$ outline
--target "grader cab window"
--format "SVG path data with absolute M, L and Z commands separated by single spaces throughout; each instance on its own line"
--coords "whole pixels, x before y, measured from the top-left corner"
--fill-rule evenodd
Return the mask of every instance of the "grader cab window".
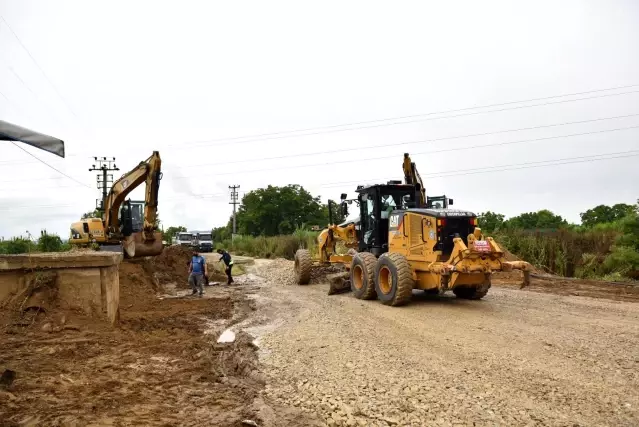
M 376 254 L 380 254 L 388 250 L 388 230 L 390 213 L 395 210 L 404 210 L 415 206 L 415 197 L 414 190 L 410 188 L 400 188 L 393 186 L 375 186 L 370 188 L 364 193 L 362 193 L 360 198 L 361 204 L 361 213 L 362 237 L 360 250 L 367 249 Z
M 384 195 L 381 199 L 381 218 L 384 219 L 388 219 L 391 211 L 397 209 L 397 205 L 393 196 L 391 195 Z

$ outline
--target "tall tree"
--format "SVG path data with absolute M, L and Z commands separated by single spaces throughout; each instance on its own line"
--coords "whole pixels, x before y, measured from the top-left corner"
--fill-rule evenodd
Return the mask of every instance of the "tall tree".
M 546 209 L 535 212 L 524 213 L 518 216 L 511 218 L 504 223 L 506 227 L 511 228 L 528 230 L 539 229 L 555 229 L 567 226 L 568 224 L 566 220 L 550 211 Z
M 478 218 L 479 227 L 481 228 L 483 232 L 491 233 L 503 227 L 504 223 L 504 215 L 489 211 L 480 214 Z
M 314 197 L 300 185 L 289 185 L 282 187 L 270 186 L 251 191 L 243 197 L 242 202 L 237 214 L 238 233 L 256 236 L 261 235 L 271 236 L 281 234 L 290 234 L 296 229 L 305 225 L 324 224 L 328 221 L 328 211 L 323 206 L 319 197 Z
M 603 205 L 599 205 L 580 214 L 582 225 L 587 227 L 591 227 L 597 224 L 615 222 L 633 213 L 637 213 L 637 205 L 630 205 L 621 203 L 611 206 Z
M 167 242 L 171 242 L 173 238 L 177 233 L 181 232 L 185 232 L 187 231 L 186 227 L 182 226 L 169 226 L 163 234 L 164 238 Z
M 102 216 L 101 212 L 99 210 L 95 209 L 93 211 L 89 211 L 83 214 L 82 213 L 81 219 L 94 218 L 101 218 Z

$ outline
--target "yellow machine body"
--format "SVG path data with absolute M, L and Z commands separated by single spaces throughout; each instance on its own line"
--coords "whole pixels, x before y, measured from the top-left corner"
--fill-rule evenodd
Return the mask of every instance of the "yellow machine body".
M 114 183 L 102 205 L 104 211 L 102 218 L 86 218 L 72 224 L 69 243 L 76 246 L 85 246 L 95 244 L 102 250 L 113 251 L 122 251 L 127 258 L 133 258 L 159 255 L 163 251 L 162 234 L 157 229 L 157 215 L 159 183 L 162 176 L 159 152 L 154 151 L 152 156 L 124 175 Z M 133 202 L 125 200 L 128 194 L 144 182 L 146 183 L 145 196 L 145 202 Z
M 357 187 L 358 197 L 355 201 L 361 210 L 358 220 L 338 225 L 330 224 L 318 237 L 319 254 L 314 260 L 308 250 L 300 249 L 295 255 L 295 271 L 297 284 L 307 284 L 310 280 L 312 266 L 342 263 L 350 273 L 348 284 L 357 298 L 364 299 L 379 298 L 383 303 L 394 306 L 405 304 L 410 300 L 414 288 L 437 294 L 451 290 L 458 298 L 481 299 L 491 286 L 491 276 L 493 272 L 519 270 L 524 274 L 523 287 L 528 284 L 531 265 L 522 261 L 507 261 L 501 248 L 493 238 L 484 237 L 473 212 L 448 208 L 454 202 L 444 196 L 427 197 L 420 177 L 409 156 L 405 153 L 403 166 L 406 182 L 390 181 L 386 184 Z M 336 253 L 337 241 L 343 242 L 346 248 L 350 248 L 347 254 Z M 346 207 L 345 194 L 341 206 Z

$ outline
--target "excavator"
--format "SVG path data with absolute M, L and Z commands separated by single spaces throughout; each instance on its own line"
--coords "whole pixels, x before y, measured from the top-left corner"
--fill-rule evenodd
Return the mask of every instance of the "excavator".
M 484 297 L 491 286 L 492 272 L 518 270 L 523 271 L 524 281 L 522 287 L 528 284 L 532 265 L 523 261 L 507 261 L 504 252 L 494 239 L 484 235 L 478 225 L 477 215 L 469 211 L 452 209 L 453 201 L 445 196 L 428 197 L 422 180 L 407 152 L 403 162 L 404 181 L 392 181 L 382 184 L 356 187 L 357 198 L 348 200 L 346 194 L 342 194 L 340 205 L 344 216 L 348 216 L 348 206 L 354 202 L 359 206 L 359 218 L 339 224 L 331 224 L 318 235 L 319 252 L 315 260 L 308 249 L 299 249 L 295 255 L 294 273 L 297 284 L 304 285 L 309 283 L 313 267 L 340 264 L 348 270 L 348 279 L 337 285 L 332 281 L 329 294 L 340 292 L 344 288 L 351 291 L 357 299 L 378 299 L 389 306 L 400 306 L 410 302 L 414 288 L 430 293 L 441 294 L 451 290 L 458 298 L 475 300 Z M 348 250 L 347 254 L 340 254 L 336 249 L 337 242 L 341 242 Z M 333 207 L 335 202 L 329 201 L 329 207 Z
M 149 158 L 124 175 L 114 183 L 102 204 L 103 218 L 87 218 L 72 224 L 69 243 L 76 246 L 87 246 L 94 243 L 98 245 L 99 250 L 123 253 L 126 258 L 134 258 L 160 255 L 163 249 L 162 234 L 156 227 L 159 185 L 162 177 L 161 166 L 161 159 L 158 151 L 154 151 Z M 126 200 L 127 195 L 145 181 L 146 183 L 145 202 Z

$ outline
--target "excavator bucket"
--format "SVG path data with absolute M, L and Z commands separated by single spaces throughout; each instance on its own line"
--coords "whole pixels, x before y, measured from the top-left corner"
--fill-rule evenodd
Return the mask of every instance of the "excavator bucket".
M 155 231 L 153 234 L 153 239 L 149 240 L 145 240 L 143 232 L 134 233 L 130 236 L 126 237 L 123 243 L 123 250 L 126 258 L 136 258 L 150 256 L 155 256 L 161 254 L 163 250 L 162 236 L 162 232 Z

